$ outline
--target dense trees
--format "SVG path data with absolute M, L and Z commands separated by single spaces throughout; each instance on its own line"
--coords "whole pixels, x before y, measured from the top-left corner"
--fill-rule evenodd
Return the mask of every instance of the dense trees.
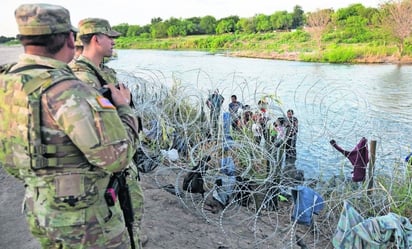
M 292 15 L 292 29 L 295 29 L 299 27 L 302 27 L 304 23 L 304 12 L 301 6 L 297 5 L 294 8 Z
M 14 39 L 15 38 L 11 37 L 0 36 L 0 44 L 3 43 L 4 43 L 14 40 Z
M 248 34 L 257 32 L 256 31 L 256 22 L 255 18 L 240 18 L 240 19 L 237 24 L 237 29 L 239 32 L 250 33 Z
M 287 31 L 292 27 L 293 21 L 293 15 L 285 11 L 278 11 L 276 12 L 270 16 L 270 20 L 272 25 L 273 30 L 282 30 Z
M 237 16 L 229 16 L 231 17 L 224 18 L 218 21 L 217 23 L 216 30 L 216 34 L 232 33 L 236 31 L 236 24 L 239 20 L 239 17 Z
M 340 32 L 334 32 L 334 35 L 338 42 L 351 43 L 366 42 L 372 40 L 373 36 L 369 28 L 374 25 L 378 25 L 377 18 L 379 14 L 378 10 L 374 8 L 366 8 L 361 4 L 353 4 L 346 8 L 342 8 L 338 10 L 331 15 L 332 22 L 339 31 Z
M 138 25 L 123 23 L 112 27 L 120 32 L 122 37 L 127 37 L 130 42 L 134 39 L 150 39 L 169 38 L 193 35 L 224 35 L 226 39 L 233 40 L 238 35 L 260 34 L 267 33 L 266 37 L 272 37 L 273 32 L 298 30 L 298 34 L 292 37 L 308 39 L 309 34 L 322 52 L 322 41 L 336 44 L 343 43 L 347 44 L 362 43 L 385 44 L 389 43 L 396 44 L 400 56 L 404 55 L 405 49 L 409 54 L 412 49 L 412 0 L 388 0 L 377 8 L 366 7 L 359 3 L 335 10 L 331 9 L 321 9 L 306 14 L 300 5 L 295 5 L 292 12 L 282 11 L 276 11 L 268 15 L 260 13 L 250 17 L 229 16 L 218 20 L 214 17 L 209 15 L 202 17 L 193 17 L 185 19 L 172 17 L 167 20 L 157 17 L 152 18 L 150 24 L 142 26 Z M 0 37 L 0 43 L 8 42 L 15 38 Z M 268 48 L 277 46 L 272 44 L 266 44 Z M 202 43 L 195 46 L 203 47 Z
M 215 18 L 212 16 L 209 15 L 202 18 L 201 19 L 199 25 L 201 33 L 206 34 L 214 34 L 216 30 L 216 26 L 217 22 Z
M 139 36 L 157 38 L 163 38 L 190 35 L 197 35 L 208 34 L 206 35 L 233 33 L 250 33 L 280 31 L 288 31 L 292 29 L 302 28 L 305 23 L 305 14 L 300 6 L 296 6 L 291 14 L 286 11 L 277 11 L 270 15 L 258 14 L 252 17 L 246 17 L 240 18 L 237 16 L 231 16 L 216 20 L 215 17 L 209 15 L 202 17 L 194 17 L 183 19 L 171 18 L 163 21 L 160 17 L 152 18 L 151 24 L 144 27 L 136 25 L 119 24 L 112 27 L 119 31 L 124 36 L 130 37 Z M 130 31 L 126 29 L 131 29 Z
M 255 23 L 255 28 L 257 32 L 268 32 L 272 30 L 273 30 L 272 25 L 270 21 L 270 16 L 265 15 L 263 14 L 259 14 L 254 17 Z
M 319 28 L 322 22 L 326 21 L 341 29 L 345 29 L 342 33 L 329 36 L 345 41 L 349 41 L 356 42 L 371 39 L 368 35 L 368 27 L 371 25 L 378 26 L 382 20 L 380 10 L 373 8 L 367 8 L 360 3 L 351 5 L 346 8 L 342 8 L 335 11 L 331 9 L 327 10 L 321 10 L 311 13 L 305 13 L 301 6 L 296 5 L 292 12 L 282 11 L 276 11 L 269 15 L 261 14 L 257 14 L 252 17 L 245 17 L 231 16 L 216 20 L 214 16 L 194 17 L 183 19 L 179 19 L 172 17 L 167 20 L 163 20 L 159 17 L 152 18 L 151 24 L 141 27 L 134 25 L 121 24 L 113 27 L 125 36 L 131 37 L 138 36 L 156 38 L 162 38 L 191 35 L 207 35 L 233 33 L 245 33 L 249 34 L 270 32 L 277 31 L 290 31 L 290 30 L 307 28 L 312 31 L 312 35 L 316 33 L 321 35 L 317 38 L 319 43 L 324 33 L 319 33 Z M 390 12 L 387 8 L 386 12 Z

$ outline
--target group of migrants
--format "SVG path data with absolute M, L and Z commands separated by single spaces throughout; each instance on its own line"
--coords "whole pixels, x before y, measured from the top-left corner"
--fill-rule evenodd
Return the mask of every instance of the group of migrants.
M 69 11 L 61 6 L 49 4 L 22 4 L 14 12 L 19 31 L 18 38 L 25 49 L 17 63 L 2 66 L 0 80 L 0 142 L 2 146 L 0 161 L 6 171 L 22 181 L 25 186 L 24 210 L 31 233 L 40 243 L 43 248 L 142 248 L 140 226 L 143 209 L 143 194 L 137 177 L 138 171 L 132 162 L 138 146 L 139 126 L 138 121 L 131 107 L 131 91 L 117 80 L 115 71 L 102 65 L 103 59 L 112 55 L 115 38 L 121 34 L 112 29 L 107 20 L 99 18 L 86 18 L 80 21 L 77 27 L 72 26 Z M 76 37 L 82 48 L 81 54 L 75 59 Z
M 269 113 L 267 101 L 263 98 L 259 100 L 254 111 L 250 105 L 244 105 L 238 100 L 236 95 L 231 95 L 231 100 L 228 106 L 228 112 L 221 113 L 224 98 L 217 88 L 209 97 L 206 103 L 210 110 L 210 133 L 215 134 L 219 133 L 218 124 L 221 116 L 223 130 L 222 140 L 236 141 L 238 139 L 250 139 L 250 147 L 258 147 L 260 151 L 264 151 L 260 162 L 266 162 L 265 181 L 259 181 L 258 177 L 238 173 L 240 160 L 235 145 L 232 149 L 230 144 L 224 145 L 224 151 L 223 156 L 220 160 L 220 171 L 215 177 L 215 182 L 212 191 L 212 196 L 220 208 L 224 208 L 234 202 L 246 207 L 252 204 L 257 212 L 262 209 L 273 211 L 278 209 L 278 200 L 282 194 L 281 187 L 287 186 L 291 188 L 290 197 L 293 201 L 294 207 L 291 217 L 292 221 L 309 226 L 313 225 L 313 214 L 318 214 L 324 207 L 323 199 L 317 192 L 303 184 L 304 178 L 302 173 L 295 169 L 296 151 L 296 143 L 298 131 L 298 120 L 292 109 L 287 110 L 286 114 L 280 113 L 278 117 L 274 117 L 273 113 Z M 209 206 L 212 212 L 216 211 L 215 202 L 207 200 L 205 207 Z
M 274 118 L 272 114 L 269 114 L 268 105 L 267 101 L 263 98 L 257 102 L 257 107 L 253 111 L 250 105 L 244 105 L 238 100 L 236 95 L 231 95 L 231 100 L 228 106 L 231 132 L 242 132 L 251 135 L 255 144 L 261 146 L 266 146 L 270 154 L 274 156 L 276 163 L 277 170 L 278 172 L 284 157 L 288 162 L 294 162 L 296 159 L 296 146 L 298 131 L 298 120 L 294 113 L 293 109 L 286 110 L 286 115 L 282 115 Z M 366 138 L 362 137 L 356 146 L 350 151 L 344 149 L 338 145 L 334 139 L 330 140 L 330 145 L 349 159 L 353 167 L 352 176 L 352 181 L 357 182 L 364 182 L 366 175 L 366 170 L 369 160 L 368 143 Z M 224 97 L 220 94 L 217 88 L 209 97 L 206 103 L 210 110 L 211 134 L 218 134 L 218 123 L 224 101 Z
M 354 208 L 350 202 L 345 200 L 332 242 L 334 248 L 387 248 L 391 247 L 402 248 L 412 248 L 412 224 L 408 218 L 391 212 L 380 216 L 365 218 Z M 298 130 L 298 120 L 291 109 L 287 111 L 286 117 L 279 117 L 271 120 L 268 114 L 267 105 L 262 98 L 258 103 L 258 111 L 252 111 L 250 107 L 239 102 L 236 95 L 232 95 L 228 108 L 230 113 L 231 130 L 240 132 L 251 131 L 253 135 L 253 142 L 260 146 L 266 146 L 268 141 L 273 144 L 272 148 L 277 148 L 276 172 L 280 169 L 279 155 L 283 155 L 280 144 L 284 144 L 286 161 L 292 158 L 296 159 L 296 138 Z M 291 188 L 291 192 L 294 205 L 291 220 L 309 226 L 313 224 L 313 214 L 318 214 L 323 208 L 325 204 L 322 197 L 316 191 L 306 186 L 298 185 Z M 353 167 L 351 182 L 362 183 L 366 181 L 366 171 L 370 158 L 367 138 L 362 136 L 352 150 L 343 149 L 334 139 L 329 140 L 330 145 L 347 159 Z M 233 157 L 237 156 L 235 153 L 228 157 L 222 158 L 221 167 L 221 173 L 226 177 L 220 177 L 220 183 L 213 193 L 213 197 L 225 206 L 228 202 L 228 192 L 235 193 L 233 186 L 238 179 L 233 172 L 235 167 Z M 211 123 L 216 122 L 219 115 L 216 111 L 220 111 L 221 107 L 216 108 L 212 105 L 207 105 L 211 107 Z M 215 96 L 219 94 L 217 90 L 207 101 L 213 103 L 222 104 L 224 99 Z M 267 191 L 266 196 L 279 194 L 275 186 Z M 408 166 L 412 165 L 412 152 L 404 159 Z M 212 124 L 210 132 L 216 132 L 217 124 Z M 223 113 L 223 124 L 225 121 L 225 113 Z M 213 98 L 220 100 L 213 102 Z M 225 130 L 225 124 L 222 129 Z M 256 190 L 250 192 L 256 193 Z
M 271 117 L 270 118 L 266 100 L 259 100 L 257 104 L 257 110 L 253 111 L 250 105 L 244 105 L 238 100 L 236 95 L 231 95 L 231 101 L 228 105 L 228 108 L 230 116 L 231 132 L 236 131 L 251 132 L 253 135 L 253 139 L 256 144 L 263 144 L 264 141 L 272 144 L 277 148 L 284 146 L 285 154 L 286 159 L 295 160 L 296 158 L 296 144 L 298 132 L 298 120 L 292 109 L 287 110 L 286 114 L 275 118 Z M 219 131 L 218 126 L 219 119 L 224 101 L 224 97 L 220 94 L 217 88 L 207 99 L 206 103 L 210 111 L 210 132 L 216 138 Z
M 261 205 L 270 210 L 277 207 L 277 199 L 280 192 L 280 186 L 286 184 L 291 187 L 295 187 L 304 180 L 303 172 L 296 169 L 295 165 L 296 157 L 296 143 L 298 132 L 298 120 L 291 108 L 284 114 L 279 112 L 277 117 L 268 108 L 267 100 L 263 97 L 254 109 L 249 105 L 244 105 L 238 100 L 236 95 L 231 95 L 231 100 L 228 106 L 228 111 L 222 113 L 224 98 L 217 89 L 207 97 L 206 103 L 210 112 L 210 134 L 213 139 L 223 141 L 224 156 L 221 160 L 220 166 L 221 170 L 220 175 L 216 176 L 217 182 L 216 187 L 213 191 L 213 198 L 223 206 L 227 206 L 231 198 L 236 201 L 244 204 L 251 201 L 250 193 L 261 192 L 265 197 L 260 201 L 256 201 L 256 197 L 252 197 L 252 201 L 257 205 Z M 251 158 L 254 150 L 264 152 L 257 158 L 259 162 L 254 166 L 256 170 L 261 172 L 266 177 L 265 184 L 260 186 L 253 180 L 244 178 L 246 172 L 238 173 L 242 166 L 235 163 L 241 161 L 241 156 L 231 144 L 248 144 Z

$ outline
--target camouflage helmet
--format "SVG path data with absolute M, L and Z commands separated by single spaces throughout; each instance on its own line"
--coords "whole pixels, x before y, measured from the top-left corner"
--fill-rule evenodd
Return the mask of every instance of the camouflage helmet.
M 76 28 L 71 24 L 69 11 L 61 6 L 49 4 L 23 4 L 18 7 L 15 11 L 15 17 L 18 27 L 20 35 L 47 35 L 52 34 L 65 33 L 71 31 L 77 32 L 77 28 Z
M 87 18 L 80 21 L 78 26 L 79 30 L 79 34 L 80 36 L 90 34 L 96 34 L 101 33 L 106 35 L 110 37 L 118 37 L 122 34 L 112 29 L 108 21 L 104 19 L 96 18 Z

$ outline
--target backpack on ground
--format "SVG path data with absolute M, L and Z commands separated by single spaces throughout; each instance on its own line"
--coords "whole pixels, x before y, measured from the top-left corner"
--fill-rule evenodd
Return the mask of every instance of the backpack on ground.
M 148 173 L 154 170 L 159 165 L 158 161 L 158 157 L 143 145 L 142 145 L 137 148 L 137 149 L 133 157 L 133 161 L 137 168 L 139 172 L 144 173 Z
M 204 185 L 203 175 L 207 170 L 208 169 L 207 162 L 210 161 L 211 157 L 210 156 L 206 156 L 201 159 L 201 161 L 184 177 L 183 182 L 183 190 L 184 190 L 191 193 L 199 193 L 203 196 L 205 191 L 204 188 L 203 183 Z
M 239 176 L 236 176 L 236 184 L 234 190 L 234 196 L 233 198 L 241 205 L 247 207 L 251 202 L 252 194 L 258 186 L 259 185 L 255 182 L 250 180 L 250 179 Z
M 57 148 L 50 148 L 53 146 L 44 145 L 41 140 L 40 121 L 41 116 L 40 105 L 41 94 L 49 87 L 58 82 L 65 80 L 78 79 L 68 71 L 58 70 L 42 65 L 28 65 L 17 68 L 16 63 L 0 65 L 0 162 L 7 172 L 14 176 L 19 178 L 19 169 L 38 169 L 46 167 L 44 160 L 36 160 L 43 159 L 43 155 Z M 26 74 L 28 70 L 36 74 Z

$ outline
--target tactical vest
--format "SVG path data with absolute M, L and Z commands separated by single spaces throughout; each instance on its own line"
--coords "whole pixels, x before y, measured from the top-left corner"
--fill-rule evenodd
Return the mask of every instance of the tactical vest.
M 74 164 L 76 160 L 80 162 L 80 156 L 67 158 L 63 157 L 52 157 L 59 152 L 75 153 L 79 151 L 73 144 L 45 144 L 41 137 L 41 105 L 40 101 L 42 93 L 51 86 L 59 82 L 66 80 L 78 80 L 75 76 L 63 70 L 55 69 L 46 66 L 38 65 L 30 65 L 11 70 L 14 64 L 9 64 L 0 68 L 0 162 L 7 172 L 19 178 L 19 170 L 24 169 L 36 170 L 48 167 L 60 167 L 66 164 Z M 38 74 L 34 77 L 26 72 L 36 70 Z
M 107 67 L 105 67 L 102 69 L 98 70 L 91 64 L 90 63 L 83 60 L 76 60 L 73 62 L 71 62 L 70 66 L 73 72 L 84 71 L 92 71 L 94 76 L 98 79 L 99 82 L 101 87 L 108 84 L 108 83 L 112 83 L 116 84 L 117 80 L 115 76 L 116 72 L 111 69 Z M 110 74 L 109 72 L 110 69 Z

